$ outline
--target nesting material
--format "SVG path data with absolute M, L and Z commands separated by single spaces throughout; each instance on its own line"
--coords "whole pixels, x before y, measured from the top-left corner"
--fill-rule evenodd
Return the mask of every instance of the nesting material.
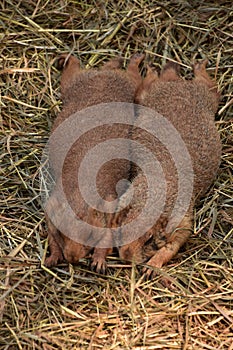
M 66 349 L 175 349 L 179 350 L 206 349 L 232 349 L 233 299 L 232 233 L 233 217 L 232 199 L 233 128 L 232 33 L 232 1 L 165 1 L 161 2 L 127 1 L 27 1 L 3 0 L 0 4 L 0 97 L 1 183 L 0 296 L 0 341 L 2 349 L 39 350 Z M 223 146 L 220 169 L 214 182 L 196 209 L 194 217 L 194 233 L 182 251 L 162 269 L 152 281 L 141 281 L 141 267 L 132 268 L 113 256 L 107 259 L 107 273 L 106 277 L 90 271 L 88 258 L 81 260 L 78 266 L 63 264 L 51 269 L 43 267 L 47 246 L 44 211 L 41 205 L 39 173 L 40 160 L 56 115 L 61 111 L 60 86 L 60 73 L 54 66 L 55 57 L 66 52 L 74 53 L 83 62 L 83 66 L 98 68 L 115 56 L 122 55 L 126 67 L 132 54 L 143 51 L 146 55 L 145 62 L 153 62 L 153 68 L 160 69 L 167 60 L 180 63 L 182 76 L 188 79 L 192 77 L 192 60 L 208 58 L 207 72 L 217 81 L 221 96 L 216 122 Z M 172 289 L 166 288 L 160 283 L 163 276 L 172 281 Z

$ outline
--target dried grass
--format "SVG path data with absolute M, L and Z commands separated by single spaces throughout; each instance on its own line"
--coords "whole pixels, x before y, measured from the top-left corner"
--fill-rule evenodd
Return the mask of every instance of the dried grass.
M 55 0 L 17 1 L 3 0 L 0 4 L 0 32 L 1 136 L 0 174 L 1 178 L 0 305 L 0 348 L 5 350 L 22 349 L 165 349 L 202 350 L 233 349 L 233 300 L 232 233 L 233 221 L 232 190 L 233 138 L 232 100 L 233 10 L 231 1 L 149 1 L 144 0 L 122 1 L 81 1 Z M 51 270 L 39 267 L 46 245 L 46 239 L 41 236 L 44 231 L 44 215 L 40 203 L 39 179 L 38 172 L 42 150 L 48 138 L 52 120 L 60 109 L 59 90 L 59 74 L 52 64 L 57 54 L 68 51 L 76 53 L 87 66 L 98 66 L 104 61 L 121 53 L 127 62 L 131 54 L 137 51 L 146 53 L 146 61 L 153 61 L 155 66 L 160 66 L 168 58 L 182 63 L 182 73 L 189 78 L 193 59 L 207 56 L 210 62 L 209 71 L 217 78 L 222 97 L 217 123 L 223 143 L 222 165 L 215 183 L 196 211 L 195 233 L 186 246 L 160 273 L 153 281 L 144 281 L 140 278 L 141 267 L 128 267 L 114 257 L 109 257 L 107 276 L 100 276 L 89 271 L 88 259 L 84 259 L 77 267 L 62 265 Z M 170 290 L 163 287 L 160 281 L 164 275 L 174 280 L 174 288 Z

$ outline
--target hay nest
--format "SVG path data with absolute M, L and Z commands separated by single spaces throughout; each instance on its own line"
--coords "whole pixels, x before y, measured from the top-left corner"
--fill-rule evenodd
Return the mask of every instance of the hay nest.
M 231 1 L 179 1 L 93 1 L 85 2 L 63 0 L 45 1 L 30 1 L 2 0 L 0 6 L 0 24 L 1 144 L 0 167 L 1 185 L 0 296 L 0 349 L 9 350 L 41 349 L 45 350 L 60 349 L 210 349 L 233 350 L 233 303 L 232 228 L 233 224 L 232 185 L 233 138 L 232 134 L 233 90 L 232 70 L 233 43 L 232 26 L 233 10 Z M 222 98 L 216 121 L 223 143 L 222 163 L 217 179 L 196 211 L 195 232 L 183 251 L 164 268 L 153 281 L 142 281 L 141 276 L 141 266 L 131 268 L 114 257 L 109 257 L 107 276 L 102 276 L 90 271 L 88 259 L 84 259 L 77 267 L 62 265 L 51 270 L 42 268 L 40 264 L 46 245 L 46 239 L 42 235 L 45 229 L 44 216 L 40 201 L 39 167 L 41 154 L 48 138 L 52 120 L 61 108 L 59 86 L 59 73 L 53 65 L 54 59 L 58 54 L 67 51 L 76 53 L 86 66 L 98 66 L 111 57 L 121 54 L 127 62 L 133 52 L 146 52 L 146 60 L 159 67 L 168 58 L 182 63 L 182 74 L 189 77 L 193 59 L 208 57 L 210 73 L 217 78 Z M 162 287 L 161 279 L 164 275 L 174 280 L 174 289 Z

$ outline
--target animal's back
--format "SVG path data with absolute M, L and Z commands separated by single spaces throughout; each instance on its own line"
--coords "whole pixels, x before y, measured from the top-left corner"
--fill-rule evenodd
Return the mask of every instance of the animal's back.
M 135 84 L 129 79 L 124 71 L 116 70 L 88 70 L 86 71 L 82 71 L 77 77 L 67 88 L 62 97 L 63 101 L 63 109 L 56 119 L 53 126 L 53 130 L 62 122 L 71 115 L 76 112 L 84 109 L 88 107 L 97 105 L 101 103 L 122 102 L 134 103 Z
M 124 205 L 130 195 L 130 189 L 124 194 L 119 202 L 119 208 L 126 208 L 116 215 L 115 221 L 121 228 L 123 244 L 119 249 L 120 257 L 124 259 L 139 262 L 147 261 L 147 265 L 159 268 L 169 261 L 177 253 L 179 249 L 187 240 L 192 230 L 193 212 L 197 197 L 204 194 L 214 179 L 220 163 L 221 149 L 220 139 L 214 123 L 214 116 L 218 106 L 218 95 L 215 81 L 211 80 L 205 69 L 206 61 L 195 64 L 194 69 L 195 78 L 191 81 L 182 80 L 179 76 L 176 67 L 169 63 L 163 70 L 159 76 L 150 69 L 141 86 L 138 90 L 136 98 L 138 103 L 153 110 L 161 115 L 174 126 L 182 138 L 191 157 L 194 179 L 194 188 L 193 193 L 191 187 L 185 190 L 178 186 L 179 178 L 179 170 L 176 166 L 173 152 L 181 154 L 182 166 L 187 160 L 187 156 L 176 144 L 176 132 L 165 133 L 169 143 L 171 155 L 166 147 L 167 141 L 161 142 L 143 129 L 146 124 L 150 127 L 147 112 L 140 108 L 136 123 L 141 129 L 137 128 L 133 129 L 132 138 L 148 148 L 158 161 L 163 169 L 166 185 L 166 201 L 160 217 L 156 218 L 155 213 L 161 201 L 160 197 L 157 193 L 160 187 L 161 180 L 160 176 L 155 176 L 153 188 L 149 190 L 146 185 L 146 179 L 140 169 L 132 183 L 135 189 L 133 199 L 128 207 Z M 154 223 L 149 229 L 139 230 L 138 238 L 128 243 L 127 239 L 132 237 L 132 233 L 125 224 L 135 220 L 139 212 L 144 209 L 145 197 L 150 193 L 154 195 L 157 202 L 151 210 Z M 151 162 L 137 149 L 132 148 L 133 156 L 137 164 L 137 159 L 151 166 Z M 141 217 L 141 226 L 146 228 L 144 216 Z M 184 175 L 181 179 L 186 184 L 191 177 L 186 179 Z M 185 196 L 178 200 L 179 195 L 183 191 Z M 150 277 L 152 270 L 148 269 L 146 275 Z M 157 133 L 163 132 L 158 124 Z M 157 118 L 155 114 L 155 119 L 151 121 L 152 125 Z M 188 169 L 192 168 L 188 164 Z
M 50 162 L 55 179 L 56 185 L 49 199 L 47 206 L 49 210 L 47 218 L 50 241 L 51 255 L 47 260 L 49 266 L 56 265 L 64 256 L 67 261 L 74 263 L 90 251 L 91 247 L 75 242 L 83 236 L 85 243 L 90 238 L 94 246 L 96 242 L 110 240 L 112 236 L 107 233 L 103 236 L 93 237 L 92 227 L 108 227 L 109 218 L 99 209 L 100 203 L 93 207 L 85 201 L 79 187 L 78 171 L 83 160 L 88 156 L 88 152 L 106 141 L 116 138 L 128 138 L 129 126 L 123 124 L 108 122 L 108 113 L 112 113 L 111 108 L 102 116 L 101 103 L 122 102 L 133 103 L 135 91 L 141 81 L 138 66 L 144 55 L 132 56 L 126 72 L 121 71 L 119 59 L 109 62 L 100 70 L 80 70 L 79 60 L 72 56 L 63 55 L 59 58 L 60 66 L 63 70 L 61 81 L 61 94 L 63 105 L 62 110 L 54 122 L 49 150 Z M 83 180 L 84 193 L 89 193 L 93 184 L 99 195 L 107 202 L 113 200 L 116 193 L 116 185 L 119 180 L 127 178 L 129 170 L 129 161 L 110 158 L 110 161 L 106 161 L 97 174 L 96 183 L 90 183 L 93 173 L 93 161 L 88 160 Z M 105 257 L 109 249 L 95 248 L 93 256 L 93 265 L 99 271 L 105 269 Z M 67 202 L 72 209 L 63 208 L 66 204 L 61 202 L 61 195 L 64 191 Z M 106 115 L 106 124 L 103 122 L 99 127 L 95 127 L 95 121 Z M 79 229 L 75 228 L 76 218 L 90 225 L 84 225 Z M 64 148 L 67 153 L 63 164 L 61 164 L 61 154 Z M 90 126 L 90 130 L 86 132 L 80 132 L 83 125 Z M 87 112 L 86 108 L 99 105 L 98 109 Z M 133 106 L 129 112 L 134 119 L 134 111 Z M 71 127 L 67 135 L 67 124 Z M 67 234 L 71 239 L 63 237 Z M 78 115 L 70 116 L 80 111 Z M 110 242 L 106 243 L 111 248 Z M 66 149 L 70 142 L 70 148 Z M 60 233 L 57 228 L 61 227 Z M 63 226 L 59 226 L 60 221 Z M 76 137 L 76 128 L 78 132 Z
M 194 176 L 194 190 L 195 196 L 204 194 L 204 193 L 212 182 L 216 174 L 219 164 L 221 152 L 221 146 L 219 134 L 216 128 L 214 120 L 214 115 L 216 111 L 216 97 L 214 93 L 210 91 L 208 87 L 203 84 L 197 83 L 194 81 L 186 81 L 179 79 L 175 81 L 158 81 L 158 83 L 154 83 L 150 90 L 145 95 L 142 101 L 142 104 L 156 111 L 172 123 L 182 138 L 192 159 Z M 154 148 L 155 155 L 161 158 L 164 158 L 162 147 L 156 144 Z M 134 134 L 133 137 L 139 140 L 141 135 Z M 139 115 L 139 123 L 140 125 L 140 118 L 143 122 L 144 115 Z M 149 143 L 156 142 L 150 138 Z M 144 144 L 146 138 L 141 140 Z M 169 168 L 169 161 L 167 165 Z

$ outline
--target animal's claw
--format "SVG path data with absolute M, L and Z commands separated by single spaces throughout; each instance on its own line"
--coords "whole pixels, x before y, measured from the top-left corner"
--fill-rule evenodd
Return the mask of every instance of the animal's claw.
M 102 260 L 93 260 L 91 264 L 91 270 L 97 272 L 99 274 L 106 274 L 106 268 L 107 266 L 106 261 L 101 259 Z

